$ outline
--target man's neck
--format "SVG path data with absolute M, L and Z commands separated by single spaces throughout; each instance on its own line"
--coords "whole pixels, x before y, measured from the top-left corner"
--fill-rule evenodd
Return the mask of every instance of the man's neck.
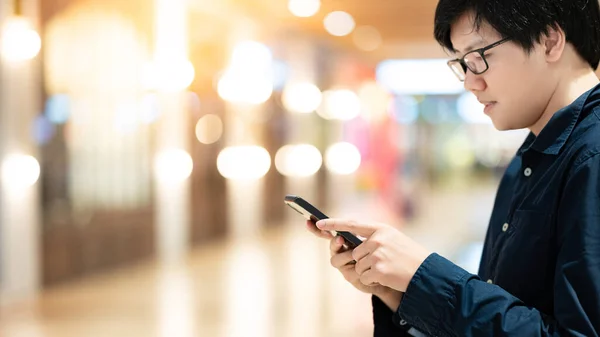
M 544 112 L 539 120 L 532 126 L 528 128 L 537 136 L 550 120 L 555 113 L 559 110 L 573 102 L 584 93 L 589 90 L 600 82 L 596 74 L 590 69 L 586 69 L 572 72 L 570 76 L 559 82 Z

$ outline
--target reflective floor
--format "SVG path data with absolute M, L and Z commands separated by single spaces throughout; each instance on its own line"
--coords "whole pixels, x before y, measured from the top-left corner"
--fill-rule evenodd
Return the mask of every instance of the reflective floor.
M 285 226 L 250 237 L 214 243 L 194 250 L 184 262 L 178 265 L 162 266 L 154 261 L 70 283 L 44 291 L 38 300 L 0 309 L 0 336 L 32 337 L 43 336 L 183 336 L 332 336 L 359 337 L 372 335 L 370 296 L 357 292 L 329 265 L 328 242 L 314 238 L 304 230 L 302 220 L 293 215 Z M 419 217 L 402 227 L 403 231 L 431 249 L 444 255 L 470 271 L 475 272 L 493 198 L 494 184 L 465 189 L 422 193 Z M 357 211 L 357 205 L 362 205 L 372 211 L 377 206 L 357 200 L 355 205 L 347 204 L 348 210 Z M 341 208 L 338 214 L 347 214 Z

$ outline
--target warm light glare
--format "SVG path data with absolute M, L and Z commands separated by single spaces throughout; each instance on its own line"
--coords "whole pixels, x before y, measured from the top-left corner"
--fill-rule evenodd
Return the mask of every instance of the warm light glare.
M 345 175 L 354 173 L 359 168 L 361 161 L 361 156 L 357 147 L 350 143 L 345 142 L 341 142 L 331 145 L 328 149 L 325 156 L 326 160 L 326 166 L 332 173 L 336 174 Z
M 323 92 L 323 100 L 317 111 L 318 114 L 325 119 L 350 120 L 358 116 L 361 111 L 361 103 L 357 94 L 350 90 L 342 89 L 340 90 L 331 90 Z
M 177 62 L 153 62 L 146 65 L 143 82 L 146 89 L 151 90 L 156 89 L 169 92 L 186 90 L 192 83 L 195 76 L 195 70 L 193 65 L 190 61 L 182 60 Z
M 273 65 L 272 54 L 268 47 L 263 44 L 253 41 L 245 41 L 240 43 L 234 48 L 229 65 L 218 82 L 217 89 L 219 96 L 223 99 L 232 103 L 257 105 L 265 102 L 271 97 L 273 90 Z
M 217 142 L 221 138 L 223 130 L 223 124 L 221 119 L 219 116 L 212 114 L 208 114 L 199 119 L 196 125 L 195 132 L 198 141 L 204 144 L 211 144 Z
M 319 10 L 321 5 L 320 0 L 289 0 L 288 4 L 288 8 L 291 13 L 295 16 L 300 17 L 310 17 L 316 14 Z
M 267 150 L 262 147 L 256 146 L 238 146 L 236 147 L 229 147 L 222 150 L 218 156 L 217 161 L 217 166 L 219 173 L 227 179 L 238 180 L 256 180 L 261 178 L 269 171 L 271 164 L 271 158 Z
M 346 12 L 340 11 L 336 11 L 330 13 L 325 17 L 324 22 L 325 29 L 332 35 L 337 36 L 344 36 L 350 34 L 354 30 L 355 26 L 355 22 L 352 16 Z
M 23 188 L 34 185 L 38 181 L 40 174 L 40 165 L 36 158 L 28 155 L 16 154 L 9 155 L 3 160 L 2 167 L 2 180 L 3 184 L 16 188 Z
M 275 157 L 275 164 L 276 168 L 282 175 L 290 177 L 307 177 L 315 174 L 322 167 L 322 158 L 321 154 L 317 148 L 308 144 L 300 144 L 298 145 L 286 145 L 279 149 Z
M 235 46 L 233 50 L 230 65 L 234 66 L 255 67 L 260 68 L 267 67 L 271 67 L 273 57 L 269 48 L 265 45 L 256 41 L 242 41 Z
M 272 83 L 273 82 L 266 78 L 254 78 L 246 75 L 240 74 L 226 73 L 220 80 L 218 84 L 218 94 L 224 100 L 232 103 L 257 105 L 266 102 L 271 97 L 273 89 Z
M 191 175 L 193 168 L 193 161 L 190 155 L 185 151 L 181 149 L 170 149 L 168 150 L 164 150 L 155 157 L 155 173 L 157 178 L 162 181 L 169 182 L 178 182 L 186 180 Z
M 286 109 L 292 112 L 301 113 L 310 113 L 316 110 L 322 102 L 322 94 L 318 87 L 310 83 L 297 83 L 286 86 L 282 95 L 282 101 Z
M 158 98 L 155 94 L 145 94 L 141 99 L 139 104 L 140 114 L 140 118 L 141 122 L 146 124 L 150 124 L 158 120 L 160 113 Z
M 41 48 L 41 38 L 30 22 L 26 18 L 20 17 L 13 17 L 8 19 L 3 28 L 1 39 L 1 52 L 3 57 L 9 61 L 23 61 L 35 58 L 38 54 Z
M 358 91 L 359 100 L 362 108 L 361 112 L 367 121 L 378 122 L 384 119 L 387 115 L 392 101 L 392 97 L 383 86 L 374 81 L 370 81 L 362 84 Z
M 353 34 L 353 40 L 356 46 L 360 49 L 366 51 L 371 51 L 375 50 L 380 47 L 382 42 L 382 38 L 378 30 L 371 26 L 361 26 L 357 27 Z

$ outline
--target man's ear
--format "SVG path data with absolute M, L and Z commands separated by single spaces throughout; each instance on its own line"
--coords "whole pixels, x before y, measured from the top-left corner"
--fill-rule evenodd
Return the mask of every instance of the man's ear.
M 559 27 L 549 26 L 547 34 L 543 34 L 540 41 L 542 46 L 545 53 L 546 61 L 550 63 L 557 62 L 562 56 L 564 52 L 566 45 L 566 36 L 563 30 Z

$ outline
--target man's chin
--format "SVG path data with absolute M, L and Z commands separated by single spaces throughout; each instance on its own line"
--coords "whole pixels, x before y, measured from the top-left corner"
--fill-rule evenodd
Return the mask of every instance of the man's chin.
M 525 127 L 518 127 L 513 125 L 509 125 L 511 124 L 506 122 L 508 121 L 498 120 L 492 119 L 492 123 L 495 129 L 497 129 L 499 131 L 509 131 L 522 129 Z

